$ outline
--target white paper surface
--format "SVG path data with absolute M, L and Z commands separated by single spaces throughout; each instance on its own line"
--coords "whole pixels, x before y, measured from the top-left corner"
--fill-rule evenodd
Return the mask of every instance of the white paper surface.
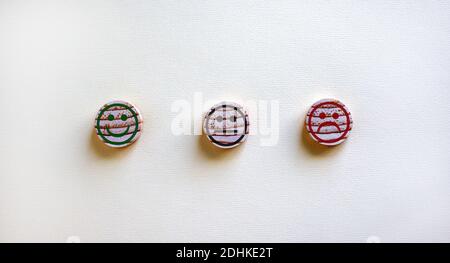
M 450 241 L 450 73 L 450 1 L 97 1 L 36 1 L 0 0 L 0 97 L 2 122 L 0 148 L 0 242 L 46 241 L 123 242 L 354 242 L 378 241 L 385 242 Z M 198 136 L 175 136 L 171 131 L 172 120 L 178 115 L 170 110 L 176 100 L 192 101 L 197 91 L 205 100 L 275 100 L 279 102 L 279 140 L 275 146 L 261 146 L 261 135 L 252 135 L 237 149 L 220 153 Z M 328 151 L 318 150 L 309 144 L 303 131 L 304 117 L 310 105 L 319 99 L 332 97 L 344 102 L 353 114 L 353 132 L 345 143 Z M 142 112 L 145 124 L 141 139 L 128 149 L 106 151 L 93 133 L 93 121 L 99 108 L 113 98 L 133 102 Z

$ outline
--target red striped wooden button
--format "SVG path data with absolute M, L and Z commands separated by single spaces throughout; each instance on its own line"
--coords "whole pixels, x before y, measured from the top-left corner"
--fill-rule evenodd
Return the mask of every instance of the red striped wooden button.
M 249 124 L 248 115 L 245 111 L 242 106 L 232 102 L 221 102 L 221 103 L 214 105 L 205 116 L 203 124 L 203 130 L 210 142 L 211 142 L 216 146 L 222 148 L 232 148 L 237 146 L 246 140 L 249 132 Z
M 323 99 L 313 104 L 308 112 L 306 116 L 306 127 L 308 132 L 313 139 L 322 145 L 331 146 L 338 145 L 347 139 L 352 129 L 353 123 L 351 114 L 347 107 L 341 102 L 335 99 Z
M 138 109 L 128 102 L 118 100 L 116 101 L 112 101 L 104 105 L 97 114 L 95 121 L 95 129 L 98 136 L 105 144 L 111 147 L 116 147 L 116 148 L 128 146 L 137 140 L 140 136 L 142 132 L 143 119 Z

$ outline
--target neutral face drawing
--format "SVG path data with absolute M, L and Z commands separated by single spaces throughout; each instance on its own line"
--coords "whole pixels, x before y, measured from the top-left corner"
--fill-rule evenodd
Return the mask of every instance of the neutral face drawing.
M 241 143 L 245 141 L 249 131 L 249 125 L 248 116 L 241 106 L 235 103 L 229 102 L 222 102 L 212 107 L 205 117 L 203 127 L 205 133 L 209 140 L 215 145 L 222 148 L 232 148 L 237 146 Z

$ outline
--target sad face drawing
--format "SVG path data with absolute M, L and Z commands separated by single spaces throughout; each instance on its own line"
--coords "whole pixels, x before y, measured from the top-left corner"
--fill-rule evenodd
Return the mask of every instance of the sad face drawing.
M 143 121 L 141 115 L 135 106 L 125 101 L 113 101 L 104 105 L 98 112 L 95 122 L 95 129 L 98 136 L 105 144 L 111 147 L 116 147 L 116 148 L 128 146 L 137 140 L 141 134 Z
M 306 119 L 306 127 L 308 132 L 314 140 L 323 145 L 330 146 L 338 145 L 347 139 L 352 129 L 353 123 L 351 115 L 349 111 L 345 105 L 339 101 L 334 99 L 323 99 L 313 104 L 307 114 Z

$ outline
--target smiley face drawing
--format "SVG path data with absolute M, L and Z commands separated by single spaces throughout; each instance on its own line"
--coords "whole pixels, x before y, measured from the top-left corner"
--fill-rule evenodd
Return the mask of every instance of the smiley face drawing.
M 221 103 L 214 105 L 205 116 L 203 124 L 203 130 L 210 142 L 212 142 L 215 146 L 226 149 L 233 148 L 239 145 L 246 140 L 249 132 L 249 125 L 248 114 L 244 111 L 242 106 L 232 102 L 221 102 Z
M 95 129 L 98 136 L 107 146 L 118 148 L 128 146 L 137 140 L 141 136 L 143 121 L 141 115 L 136 107 L 129 103 L 124 101 L 116 100 L 118 101 L 113 101 L 106 104 L 100 109 L 95 120 Z
M 323 99 L 313 104 L 306 115 L 306 128 L 311 137 L 320 144 L 328 146 L 332 146 L 337 145 L 346 140 L 349 135 L 353 125 L 352 117 L 349 111 L 345 105 L 339 101 L 334 99 Z

